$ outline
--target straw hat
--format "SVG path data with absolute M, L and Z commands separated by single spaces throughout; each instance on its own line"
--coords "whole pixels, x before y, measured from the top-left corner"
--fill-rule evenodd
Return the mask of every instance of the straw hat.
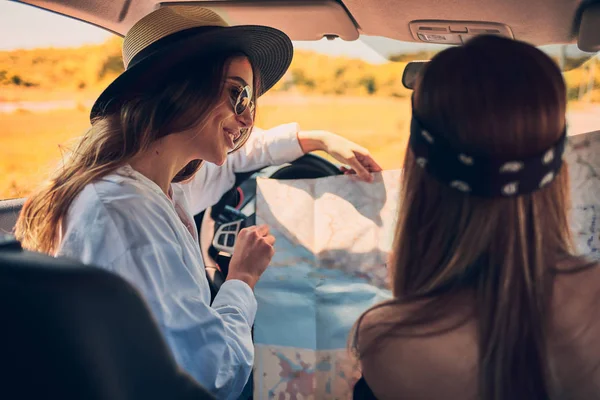
M 167 74 L 169 68 L 191 57 L 216 49 L 239 51 L 247 55 L 255 71 L 260 76 L 261 86 L 255 89 L 256 96 L 260 96 L 278 82 L 288 69 L 293 55 L 293 47 L 290 39 L 286 34 L 276 29 L 264 26 L 245 25 L 241 26 L 230 26 L 216 13 L 208 9 L 192 5 L 177 5 L 160 8 L 145 16 L 130 29 L 123 42 L 123 59 L 125 71 L 112 82 L 98 98 L 92 108 L 91 118 L 102 115 L 108 111 L 128 92 L 137 91 L 152 83 L 150 78 Z

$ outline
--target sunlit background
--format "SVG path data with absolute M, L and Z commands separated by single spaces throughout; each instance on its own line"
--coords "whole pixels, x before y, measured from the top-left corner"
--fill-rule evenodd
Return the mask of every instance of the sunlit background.
M 43 180 L 48 172 L 58 166 L 63 155 L 73 141 L 89 127 L 89 108 L 102 89 L 123 70 L 120 55 L 121 39 L 97 27 L 16 2 L 0 1 L 0 164 L 0 199 L 24 197 Z M 341 41 L 294 42 L 295 56 L 290 70 L 281 82 L 259 101 L 257 125 L 266 128 L 292 121 L 298 121 L 304 129 L 323 129 L 335 132 L 359 143 L 369 149 L 385 169 L 400 168 L 404 156 L 410 113 L 408 98 L 410 92 L 402 86 L 401 77 L 407 61 L 432 57 L 441 47 L 399 42 L 383 38 L 362 37 L 360 41 L 350 42 Z M 570 134 L 600 129 L 600 66 L 593 55 L 576 52 L 576 46 L 552 46 L 544 49 L 562 66 L 571 70 L 564 74 L 569 88 L 569 108 Z

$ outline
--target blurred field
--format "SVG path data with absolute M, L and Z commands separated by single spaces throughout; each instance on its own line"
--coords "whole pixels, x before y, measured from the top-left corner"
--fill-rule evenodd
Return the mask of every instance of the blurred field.
M 31 190 L 41 182 L 50 170 L 56 166 L 61 156 L 61 150 L 59 146 L 68 143 L 69 139 L 81 134 L 87 125 L 87 113 L 75 109 L 55 111 L 44 113 L 35 113 L 20 111 L 9 114 L 0 114 L 0 126 L 2 127 L 0 153 L 0 199 L 14 198 L 26 196 Z
M 268 128 L 284 123 L 295 121 L 300 123 L 303 129 L 321 129 L 333 131 L 368 148 L 385 169 L 395 169 L 401 166 L 408 133 L 410 106 L 406 99 L 380 97 L 348 97 L 292 95 L 276 93 L 261 99 L 257 119 L 257 127 Z M 27 196 L 33 188 L 40 184 L 50 171 L 57 166 L 66 147 L 89 127 L 88 112 L 86 106 L 73 109 L 44 112 L 19 111 L 12 113 L 0 113 L 1 140 L 0 153 L 0 199 L 14 198 Z
M 113 78 L 122 72 L 121 50 L 122 40 L 114 37 L 101 44 L 69 48 L 45 48 L 26 50 L 0 51 L 0 199 L 26 196 L 56 167 L 66 146 L 89 127 L 88 112 L 91 102 Z M 293 121 L 299 122 L 303 129 L 320 129 L 333 131 L 368 148 L 385 169 L 400 168 L 406 143 L 410 113 L 409 97 L 411 92 L 402 86 L 401 77 L 407 61 L 428 58 L 433 54 L 403 53 L 391 57 L 394 62 L 375 64 L 343 56 L 332 56 L 304 50 L 297 50 L 288 72 L 260 103 L 257 126 L 267 128 Z M 579 109 L 584 116 L 578 128 L 585 130 L 588 125 L 598 126 L 597 120 L 588 118 L 591 113 L 577 103 L 589 105 L 600 101 L 600 75 L 596 61 L 589 61 L 565 74 L 571 111 Z M 566 58 L 566 62 L 577 62 Z

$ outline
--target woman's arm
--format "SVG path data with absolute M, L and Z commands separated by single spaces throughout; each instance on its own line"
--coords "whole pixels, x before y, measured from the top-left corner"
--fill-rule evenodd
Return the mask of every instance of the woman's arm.
M 208 287 L 204 279 L 194 274 L 181 258 L 181 249 L 172 245 L 154 244 L 131 249 L 114 261 L 110 268 L 127 279 L 139 289 L 149 304 L 161 330 L 179 365 L 202 385 L 220 399 L 238 399 L 250 375 L 254 359 L 254 349 L 251 336 L 251 329 L 256 313 L 256 301 L 251 289 L 241 281 L 232 280 L 224 282 L 211 307 Z
M 358 175 L 359 179 L 364 181 L 373 182 L 373 177 L 370 173 L 383 171 L 382 169 L 372 157 L 367 149 L 351 141 L 328 131 L 316 130 L 310 131 L 298 131 L 298 140 L 304 153 L 308 153 L 314 151 L 324 151 L 341 163 L 350 166 L 341 168 L 342 172 L 348 175 Z
M 271 165 L 278 165 L 293 161 L 304 154 L 314 151 L 324 151 L 343 164 L 347 164 L 350 168 L 342 167 L 342 172 L 349 174 L 357 174 L 360 179 L 366 181 L 372 181 L 371 172 L 381 172 L 381 168 L 366 149 L 338 135 L 325 131 L 302 131 L 297 123 L 287 123 L 265 131 L 256 127 L 244 146 L 238 151 L 230 155 L 225 164 L 221 167 L 208 163 L 201 168 L 191 182 L 182 185 L 194 215 L 217 203 L 222 195 L 235 184 L 235 173 L 253 171 Z
M 236 173 L 252 171 L 271 165 L 278 165 L 293 161 L 304 154 L 298 140 L 299 127 L 297 123 L 287 123 L 265 131 L 255 127 L 250 137 L 243 147 L 234 153 L 229 155 L 225 164 L 221 166 L 209 163 L 205 163 L 192 180 L 181 185 L 191 209 L 194 215 L 217 203 L 224 193 L 234 186 Z
M 203 385 L 220 398 L 238 398 L 251 372 L 254 353 L 251 332 L 257 306 L 253 292 L 247 284 L 239 280 L 231 280 L 224 283 L 211 306 L 210 290 L 198 246 L 167 199 L 143 182 L 128 177 L 112 175 L 86 187 L 71 206 L 59 254 L 114 272 L 125 278 L 140 292 L 150 307 L 155 318 L 179 365 Z

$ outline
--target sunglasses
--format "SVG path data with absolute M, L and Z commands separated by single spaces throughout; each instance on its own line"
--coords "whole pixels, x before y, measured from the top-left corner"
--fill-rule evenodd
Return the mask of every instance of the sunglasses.
M 245 111 L 249 109 L 251 114 L 254 114 L 254 110 L 255 106 L 252 97 L 252 90 L 249 86 L 239 87 L 235 87 L 231 89 L 230 99 L 234 110 L 236 115 L 242 115 Z
M 235 115 L 242 115 L 248 108 L 254 118 L 255 103 L 252 100 L 252 89 L 248 86 L 241 87 L 239 86 L 234 86 L 231 90 L 230 95 L 230 99 Z M 250 128 L 240 129 L 240 136 L 235 141 L 236 147 L 229 152 L 234 152 L 243 146 L 249 137 L 251 130 Z

